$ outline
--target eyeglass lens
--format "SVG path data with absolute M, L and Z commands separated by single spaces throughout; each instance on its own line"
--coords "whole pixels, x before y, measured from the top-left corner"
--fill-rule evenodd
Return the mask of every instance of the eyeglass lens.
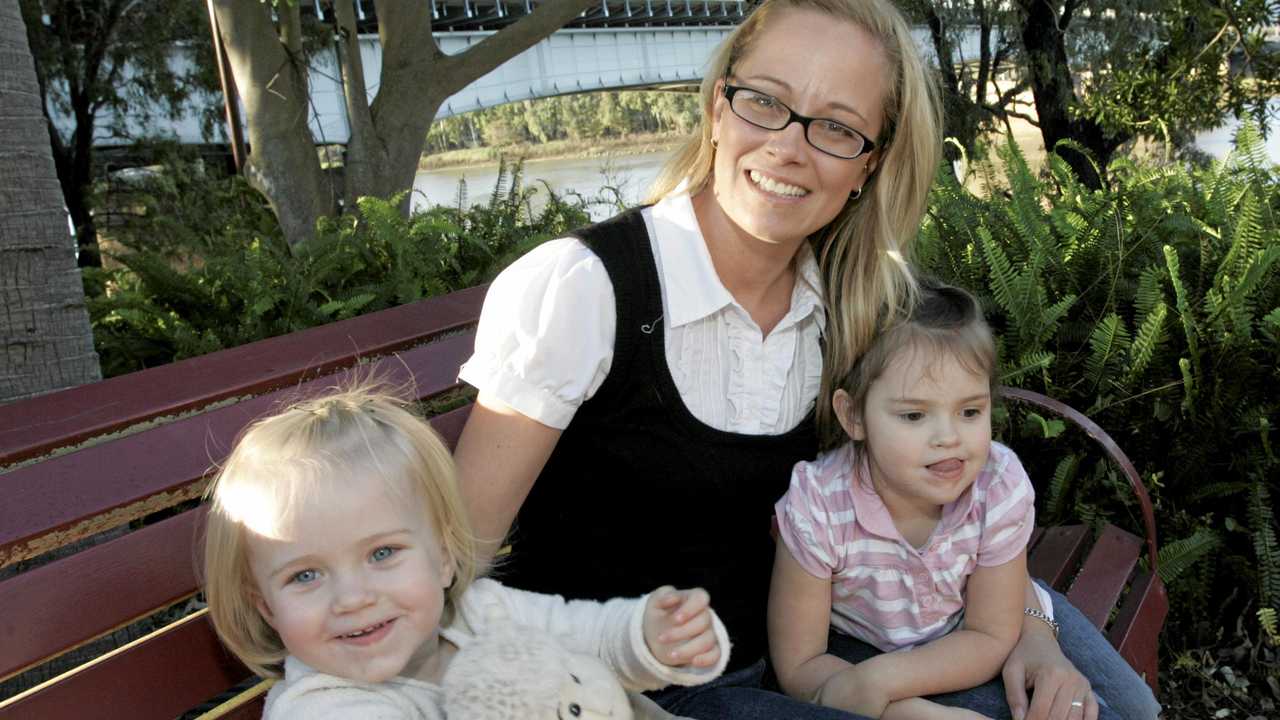
M 740 117 L 750 123 L 769 130 L 781 130 L 791 121 L 793 111 L 779 100 L 769 95 L 745 88 L 734 88 L 730 103 L 731 109 Z M 819 150 L 843 158 L 854 158 L 863 152 L 866 141 L 860 134 L 845 125 L 826 119 L 811 119 L 806 128 L 805 136 L 808 142 Z

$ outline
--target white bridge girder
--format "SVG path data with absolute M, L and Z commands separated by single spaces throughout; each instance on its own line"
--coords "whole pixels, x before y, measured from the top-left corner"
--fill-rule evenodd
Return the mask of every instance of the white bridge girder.
M 579 92 L 699 82 L 713 50 L 733 28 L 724 26 L 700 27 L 657 27 L 574 29 L 560 30 L 450 97 L 436 113 L 437 119 L 516 101 Z M 349 135 L 337 70 L 330 55 L 310 74 L 313 109 L 310 125 L 318 143 L 344 143 Z M 376 36 L 361 36 L 361 49 L 370 101 L 377 92 L 381 50 Z M 446 54 L 460 53 L 494 33 L 473 31 L 443 33 L 435 37 Z

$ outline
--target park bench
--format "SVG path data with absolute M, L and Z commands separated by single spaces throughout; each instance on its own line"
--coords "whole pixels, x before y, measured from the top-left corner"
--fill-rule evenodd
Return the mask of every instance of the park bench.
M 217 640 L 204 609 L 196 609 L 198 541 L 202 509 L 196 505 L 211 465 L 224 457 L 236 433 L 251 420 L 289 400 L 331 385 L 336 374 L 363 363 L 394 382 L 411 381 L 420 400 L 463 397 L 431 421 L 450 444 L 455 441 L 470 409 L 455 377 L 470 350 L 485 288 L 480 287 L 0 407 L 0 568 L 20 568 L 0 581 L 0 682 L 79 652 L 88 643 L 159 612 L 167 624 L 16 695 L 0 694 L 0 720 L 15 718 L 175 718 L 190 714 L 210 718 L 257 718 L 268 683 L 255 679 Z M 1033 573 L 1063 590 L 1155 686 L 1157 637 L 1167 611 L 1166 595 L 1157 575 L 1154 521 L 1150 503 L 1136 471 L 1107 435 L 1080 414 L 1036 393 L 1010 388 L 1008 396 L 1080 424 L 1124 472 L 1142 506 L 1145 540 L 1111 525 L 1096 536 L 1085 525 L 1036 529 L 1029 558 Z M 26 570 L 27 561 L 114 529 L 117 536 Z M 1138 564 L 1145 549 L 1146 569 Z

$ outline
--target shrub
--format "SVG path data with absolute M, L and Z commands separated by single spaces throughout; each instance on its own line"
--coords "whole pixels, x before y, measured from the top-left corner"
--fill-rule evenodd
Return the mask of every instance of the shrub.
M 503 168 L 487 207 L 438 207 L 404 218 L 396 208 L 400 199 L 361 198 L 358 213 L 321 221 L 315 240 L 290 248 L 258 195 L 239 178 L 208 178 L 179 163 L 141 184 L 130 203 L 142 214 L 115 227 L 114 239 L 122 248 L 111 255 L 119 267 L 93 272 L 87 277 L 88 304 L 105 376 L 111 376 L 334 321 L 486 282 L 511 260 L 537 244 L 588 222 L 581 202 L 567 202 L 549 191 L 544 208 L 535 212 L 530 201 L 536 190 L 523 186 L 520 167 Z
M 918 261 L 927 271 L 980 293 L 1000 339 L 1005 383 L 1036 389 L 1082 409 L 1108 431 L 1135 461 L 1155 505 L 1161 546 L 1160 573 L 1171 592 L 1170 631 L 1165 634 L 1193 644 L 1212 643 L 1236 630 L 1231 616 L 1251 617 L 1241 631 L 1274 644 L 1280 596 L 1280 553 L 1272 510 L 1280 468 L 1271 435 L 1280 409 L 1280 301 L 1280 174 L 1267 163 L 1257 131 L 1242 130 L 1232 157 L 1208 167 L 1150 166 L 1120 158 L 1109 167 L 1110 186 L 1089 191 L 1053 153 L 1043 177 L 1035 177 L 1012 142 L 999 153 L 1006 169 L 1002 177 L 988 164 L 977 167 L 988 192 L 975 196 L 943 172 L 920 236 Z M 1084 451 L 1030 456 L 1032 472 L 1049 480 L 1041 486 L 1040 513 L 1049 522 L 1075 518 L 1141 528 L 1127 483 L 1107 464 L 1087 464 Z M 1006 430 L 1020 444 L 1046 435 L 1042 424 L 1019 417 Z

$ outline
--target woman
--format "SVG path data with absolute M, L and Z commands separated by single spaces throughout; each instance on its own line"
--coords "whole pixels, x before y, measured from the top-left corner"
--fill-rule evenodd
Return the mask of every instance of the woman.
M 816 455 L 814 416 L 821 375 L 823 334 L 830 348 L 865 347 L 880 320 L 903 303 L 913 283 L 902 258 L 919 225 L 940 153 L 938 100 L 903 19 L 888 0 L 767 0 L 721 45 L 702 84 L 702 128 L 658 180 L 653 204 L 536 249 L 501 274 L 488 293 L 473 355 L 459 375 L 480 393 L 455 452 L 478 534 L 494 549 L 515 522 L 503 579 L 518 587 L 592 598 L 643 592 L 654 580 L 707 588 L 733 639 L 730 672 L 715 685 L 658 694 L 655 699 L 675 713 L 704 718 L 850 718 L 848 714 L 802 703 L 762 690 L 766 602 L 774 543 L 769 533 L 772 504 L 785 491 L 791 465 Z M 1015 658 L 1034 681 L 1046 667 L 1058 669 L 1056 685 L 1078 691 L 1081 679 L 1053 648 Z

